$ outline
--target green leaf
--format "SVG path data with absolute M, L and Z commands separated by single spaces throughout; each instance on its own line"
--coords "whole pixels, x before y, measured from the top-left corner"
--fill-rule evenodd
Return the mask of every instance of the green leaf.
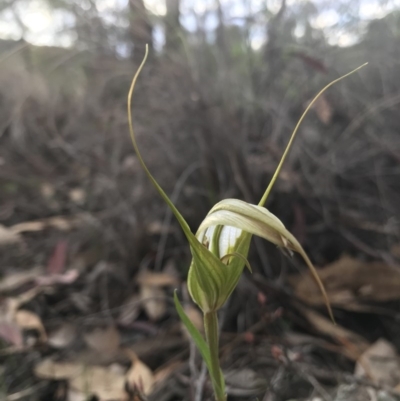
M 218 258 L 210 252 L 202 245 L 191 231 L 186 221 L 151 173 L 143 159 L 137 144 L 132 121 L 132 97 L 136 83 L 146 61 L 148 53 L 148 48 L 146 45 L 146 54 L 134 77 L 128 94 L 127 105 L 129 128 L 132 143 L 140 163 L 147 176 L 163 199 L 170 208 L 178 221 L 189 243 L 193 259 L 191 270 L 195 270 L 195 274 L 201 288 L 208 294 L 207 303 L 206 305 L 199 303 L 198 299 L 195 299 L 204 312 L 208 309 L 214 309 L 217 305 L 221 306 L 222 299 L 227 299 L 221 293 L 225 280 L 223 272 L 221 269 L 225 266 Z
M 191 247 L 193 257 L 188 276 L 188 287 L 191 297 L 198 305 L 204 313 L 221 308 L 231 294 L 238 282 L 245 265 L 244 261 L 247 257 L 251 238 L 250 234 L 243 232 L 238 239 L 234 252 L 237 253 L 231 259 L 229 264 L 225 264 L 206 248 L 198 242 L 200 246 L 195 249 Z M 242 257 L 237 257 L 238 253 Z
M 208 346 L 205 340 L 201 334 L 193 324 L 187 315 L 186 315 L 177 295 L 176 290 L 174 293 L 174 301 L 176 309 L 181 320 L 185 326 L 196 345 L 206 365 L 209 372 L 212 372 L 210 351 Z M 216 383 L 215 378 L 211 377 L 214 386 L 218 387 L 222 391 L 220 383 Z M 223 376 L 221 370 L 221 376 Z
M 144 58 L 133 78 L 127 98 L 127 109 L 129 128 L 132 143 L 137 156 L 142 167 L 145 173 L 167 205 L 169 206 L 174 214 L 191 246 L 194 248 L 196 253 L 202 252 L 200 248 L 202 246 L 191 231 L 189 226 L 184 218 L 150 172 L 142 156 L 138 147 L 133 127 L 132 110 L 132 98 L 137 80 L 144 66 L 148 56 L 148 45 L 146 45 L 146 50 Z
M 198 242 L 199 247 L 190 247 L 192 255 L 192 262 L 189 269 L 188 282 L 188 289 L 194 300 L 202 310 L 204 312 L 217 309 L 221 306 L 221 300 L 223 297 L 225 277 L 224 270 L 223 270 L 226 266 L 206 248 Z
M 176 290 L 174 293 L 174 300 L 175 306 L 179 316 L 195 343 L 201 354 L 203 359 L 205 362 L 208 369 L 210 369 L 210 365 L 211 361 L 210 352 L 207 344 L 205 340 L 201 334 L 198 330 L 193 324 L 189 318 L 186 314 L 180 302 Z

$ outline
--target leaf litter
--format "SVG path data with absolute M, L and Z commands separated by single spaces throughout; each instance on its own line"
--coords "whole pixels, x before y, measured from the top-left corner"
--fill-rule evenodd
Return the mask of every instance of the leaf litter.
M 90 264 L 89 259 L 83 258 L 79 270 L 74 267 L 82 253 L 74 252 L 74 246 L 65 236 L 57 239 L 49 250 L 43 264 L 18 272 L 12 270 L 0 279 L 0 338 L 5 345 L 0 354 L 11 359 L 19 353 L 40 353 L 31 371 L 38 381 L 49 380 L 58 383 L 58 391 L 63 392 L 62 383 L 67 383 L 66 393 L 69 400 L 87 400 L 87 396 L 96 396 L 99 400 L 138 401 L 158 399 L 161 393 L 168 400 L 184 393 L 201 376 L 196 354 L 187 359 L 192 352 L 189 338 L 170 305 L 173 289 L 183 287 L 175 268 L 157 272 L 144 268 L 133 279 L 130 290 L 115 304 L 107 303 L 107 286 L 112 283 L 117 292 L 125 279 L 109 264 Z M 250 290 L 244 298 L 252 310 L 263 310 L 256 315 L 259 322 L 255 327 L 236 337 L 235 345 L 222 354 L 227 378 L 228 392 L 231 397 L 259 397 L 266 393 L 269 382 L 278 371 L 297 374 L 304 389 L 319 388 L 312 377 L 335 384 L 334 374 L 307 350 L 312 349 L 316 352 L 339 361 L 343 358 L 356 364 L 352 383 L 377 397 L 381 390 L 397 395 L 400 385 L 396 347 L 388 341 L 381 339 L 375 342 L 361 329 L 348 324 L 351 314 L 370 314 L 378 317 L 394 308 L 392 304 L 400 299 L 400 277 L 396 267 L 380 261 L 365 262 L 345 255 L 318 271 L 326 287 L 330 301 L 341 314 L 336 326 L 319 310 L 325 303 L 311 277 L 307 273 L 289 277 L 288 281 L 295 296 L 276 312 L 275 297 L 288 297 L 269 286 Z M 7 231 L 7 243 L 20 246 L 26 233 L 50 229 L 71 230 L 76 222 L 56 218 L 17 224 Z M 296 314 L 299 324 L 308 335 L 301 334 L 295 329 L 291 336 L 274 336 L 290 310 Z M 202 331 L 202 319 L 197 307 L 185 301 L 185 311 L 198 330 Z M 223 341 L 229 345 L 231 340 L 229 330 L 223 329 Z M 236 357 L 243 361 L 244 366 L 236 365 Z M 207 380 L 203 388 L 207 391 Z M 238 323 L 243 317 L 239 314 Z
M 84 399 L 90 394 L 101 400 L 125 401 L 137 393 L 140 400 L 159 394 L 168 382 L 176 381 L 178 372 L 190 373 L 183 357 L 176 358 L 178 350 L 189 350 L 189 339 L 180 323 L 169 325 L 170 335 L 164 330 L 146 331 L 146 319 L 157 327 L 169 314 L 168 297 L 173 289 L 180 286 L 180 281 L 175 275 L 145 271 L 136 276 L 136 293 L 129 296 L 114 313 L 111 309 L 108 315 L 101 312 L 99 317 L 89 323 L 89 317 L 85 317 L 83 326 L 72 319 L 49 324 L 47 316 L 33 311 L 32 307 L 42 303 L 48 296 L 57 300 L 54 306 L 69 303 L 68 299 L 57 299 L 57 289 L 69 288 L 74 292 L 78 291 L 77 283 L 88 275 L 84 272 L 70 281 L 51 280 L 44 283 L 36 276 L 54 278 L 68 274 L 68 264 L 53 272 L 45 273 L 45 269 L 36 268 L 25 274 L 16 273 L 16 277 L 8 276 L 1 286 L 3 293 L 20 292 L 18 296 L 4 298 L 1 305 L 0 337 L 11 346 L 27 349 L 49 347 L 52 355 L 42 357 L 35 365 L 33 372 L 37 378 L 68 383 L 68 397 L 72 400 Z M 396 375 L 398 361 L 395 347 L 387 341 L 381 340 L 373 344 L 359 332 L 352 331 L 339 323 L 335 325 L 325 316 L 314 309 L 324 305 L 324 300 L 314 296 L 314 287 L 306 274 L 289 280 L 298 299 L 306 304 L 301 305 L 294 299 L 290 300 L 298 314 L 308 322 L 308 332 L 312 334 L 298 342 L 295 335 L 283 337 L 270 347 L 271 352 L 260 351 L 270 363 L 295 368 L 304 355 L 297 350 L 311 345 L 322 352 L 334 353 L 356 363 L 353 380 L 364 380 L 372 386 L 380 386 L 394 393 L 398 391 L 400 383 Z M 319 272 L 326 284 L 330 300 L 334 306 L 353 312 L 359 310 L 353 306 L 398 299 L 396 273 L 389 273 L 390 280 L 379 276 L 392 272 L 392 268 L 381 263 L 362 263 L 345 256 L 334 264 L 327 266 Z M 266 391 L 267 382 L 256 367 L 251 368 L 251 362 L 248 368 L 233 368 L 226 372 L 229 395 L 236 397 L 251 397 Z M 266 311 L 275 298 L 267 287 L 253 293 L 254 305 L 262 305 Z M 236 352 L 244 347 L 259 347 L 266 341 L 250 330 L 252 334 L 252 342 L 246 342 L 246 335 L 229 352 Z M 198 329 L 202 329 L 201 313 L 193 304 L 185 303 L 186 312 Z M 34 341 L 26 337 L 26 333 L 35 333 Z M 373 285 L 377 293 L 368 292 L 368 285 Z M 369 273 L 360 279 L 359 275 L 362 269 Z M 278 359 L 274 350 L 279 348 L 282 355 Z M 31 289 L 24 291 L 25 283 L 30 283 Z M 282 314 L 270 320 L 278 323 Z M 37 311 L 44 310 L 49 307 L 44 304 Z M 348 270 L 348 277 L 344 278 L 343 270 Z M 384 293 L 383 288 L 388 283 L 388 291 Z M 323 336 L 328 340 L 320 341 L 319 336 Z M 285 353 L 297 357 L 284 357 Z M 260 304 L 260 293 L 264 297 Z M 231 357 L 224 353 L 224 359 Z M 159 359 L 163 353 L 167 357 Z
M 63 383 L 67 382 L 67 396 L 70 401 L 86 400 L 94 395 L 99 399 L 132 400 L 193 400 L 194 387 L 203 389 L 204 400 L 209 399 L 209 384 L 201 373 L 201 365 L 171 306 L 172 291 L 183 284 L 176 276 L 141 268 L 130 237 L 125 225 L 113 226 L 102 215 L 117 213 L 117 208 L 112 201 L 112 210 L 66 216 L 52 212 L 53 217 L 41 219 L 34 218 L 14 224 L 0 226 L 0 246 L 13 246 L 26 250 L 32 239 L 47 247 L 45 256 L 34 255 L 32 265 L 17 273 L 14 265 L 2 266 L 1 274 L 10 271 L 0 278 L 0 335 L 2 339 L 0 375 L 26 384 L 27 377 L 18 376 L 17 370 L 9 372 L 10 366 L 17 365 L 18 371 L 33 372 L 39 377 L 56 383 L 57 394 L 62 394 Z M 307 274 L 289 277 L 287 286 L 273 280 L 259 292 L 252 277 L 244 276 L 230 306 L 223 312 L 222 337 L 229 351 L 221 355 L 229 383 L 229 399 L 285 400 L 292 389 L 291 399 L 315 400 L 330 399 L 324 392 L 319 392 L 318 382 L 330 389 L 347 380 L 351 389 L 366 389 L 366 401 L 383 400 L 380 391 L 398 391 L 398 304 L 399 297 L 398 267 L 387 262 L 353 257 L 344 257 L 319 269 L 338 320 L 337 326 L 331 323 L 322 310 L 323 301 L 313 282 Z M 76 210 L 92 200 L 92 189 L 66 184 L 66 197 Z M 324 98 L 314 107 L 318 120 L 328 128 L 339 112 L 332 99 Z M 114 268 L 126 269 L 113 254 L 104 257 L 104 248 L 111 247 L 120 250 L 123 237 L 128 237 L 127 254 L 122 264 L 129 260 L 129 276 L 121 279 Z M 161 220 L 151 218 L 151 222 L 143 223 L 144 230 L 155 237 L 166 232 L 180 237 L 175 227 L 165 227 Z M 291 185 L 284 188 L 290 193 L 305 185 L 299 174 L 288 169 L 282 179 Z M 39 189 L 43 197 L 54 204 L 58 189 L 47 180 Z M 201 319 L 195 306 L 186 303 L 185 309 L 195 326 L 201 330 Z M 360 400 L 353 393 L 342 388 L 331 396 L 336 401 Z M 307 55 L 301 55 L 301 59 L 315 70 L 326 72 L 325 66 Z M 144 244 L 143 250 L 152 265 L 154 244 Z M 173 260 L 180 265 L 186 263 L 179 251 L 172 250 Z M 307 242 L 308 228 L 304 222 L 299 231 L 303 240 Z M 269 173 L 263 156 L 260 160 L 263 174 Z M 9 391 L 15 400 L 21 394 L 10 386 Z M 279 193 L 276 201 L 286 207 L 285 198 Z M 280 265 L 268 251 L 268 263 Z M 108 267 L 95 272 L 99 262 L 104 262 Z M 398 245 L 393 245 L 393 257 L 398 258 Z M 78 176 L 85 177 L 84 168 L 79 165 Z M 342 372 L 352 372 L 355 363 L 355 373 L 349 378 Z M 264 144 L 269 148 L 278 147 L 273 142 Z M 100 231 L 108 240 L 96 238 Z M 366 327 L 358 324 L 361 320 L 368 320 Z M 89 233 L 85 244 L 83 240 L 85 230 Z M 114 191 L 107 187 L 107 198 Z M 112 293 L 118 293 L 117 301 L 113 300 Z M 42 396 L 43 400 L 61 398 Z M 88 351 L 93 359 L 86 357 Z

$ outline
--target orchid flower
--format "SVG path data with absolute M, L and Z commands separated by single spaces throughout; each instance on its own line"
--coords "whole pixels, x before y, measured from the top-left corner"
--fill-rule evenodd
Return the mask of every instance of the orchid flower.
M 299 242 L 285 227 L 281 220 L 264 207 L 265 203 L 280 172 L 300 125 L 309 110 L 324 91 L 337 82 L 359 70 L 366 64 L 331 82 L 320 91 L 308 106 L 297 124 L 270 183 L 258 205 L 254 205 L 237 199 L 225 199 L 216 204 L 205 217 L 196 234 L 193 234 L 184 218 L 157 182 L 147 167 L 138 148 L 132 122 L 131 104 L 134 87 L 148 55 L 148 49 L 146 46 L 146 54 L 133 79 L 128 96 L 128 116 L 131 139 L 138 158 L 147 176 L 163 199 L 171 209 L 179 223 L 189 243 L 192 259 L 188 274 L 188 289 L 192 299 L 204 313 L 205 340 L 186 315 L 175 292 L 174 301 L 179 315 L 195 342 L 208 368 L 213 385 L 216 401 L 226 401 L 225 382 L 219 365 L 218 352 L 218 321 L 217 312 L 225 303 L 236 287 L 245 266 L 251 269 L 247 259 L 252 236 L 256 235 L 278 246 L 300 254 L 309 268 L 323 295 L 330 317 L 334 321 L 333 315 L 325 289 L 313 265 Z

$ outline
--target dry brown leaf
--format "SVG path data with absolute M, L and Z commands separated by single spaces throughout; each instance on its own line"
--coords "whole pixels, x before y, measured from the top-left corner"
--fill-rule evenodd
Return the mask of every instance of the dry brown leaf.
M 81 373 L 83 366 L 79 364 L 71 362 L 57 362 L 50 358 L 45 358 L 40 363 L 35 366 L 34 371 L 35 375 L 40 378 L 44 379 L 65 380 L 69 379 Z
M 64 323 L 55 330 L 49 333 L 48 338 L 48 344 L 53 347 L 59 349 L 67 348 L 72 342 L 76 339 L 78 330 L 76 325 L 72 323 Z
M 81 216 L 66 217 L 62 216 L 57 216 L 46 219 L 41 220 L 45 225 L 47 227 L 58 229 L 62 231 L 69 230 L 73 228 L 75 226 L 83 221 Z
M 156 321 L 163 317 L 167 310 L 166 299 L 164 291 L 161 287 L 146 285 L 141 285 L 140 292 L 140 298 L 142 302 L 142 306 L 148 316 L 152 321 Z
M 34 313 L 30 311 L 24 310 L 18 310 L 15 314 L 14 318 L 15 322 L 21 329 L 30 330 L 37 330 L 40 336 L 39 338 L 42 343 L 47 342 L 47 337 L 45 329 L 39 316 Z
M 46 225 L 43 221 L 32 221 L 30 222 L 25 222 L 19 223 L 15 225 L 10 228 L 14 233 L 19 234 L 25 232 L 31 232 L 40 231 L 44 229 Z
M 137 276 L 137 282 L 141 285 L 158 287 L 171 286 L 175 286 L 179 285 L 179 279 L 173 275 L 166 273 L 143 272 Z
M 63 231 L 69 230 L 75 226 L 78 225 L 84 221 L 84 215 L 77 215 L 72 217 L 56 216 L 44 219 L 19 223 L 9 228 L 13 233 L 18 234 L 25 232 L 32 232 L 41 231 L 47 228 L 54 228 Z
M 137 278 L 137 280 L 140 286 L 140 298 L 143 308 L 151 320 L 155 321 L 163 317 L 166 312 L 166 300 L 164 291 L 162 287 L 171 286 L 177 286 L 179 282 L 178 278 L 171 274 L 167 273 L 141 272 Z
M 18 325 L 12 322 L 6 321 L 0 321 L 0 338 L 1 338 L 7 342 L 16 346 L 17 347 L 22 347 L 23 345 L 23 338 L 22 333 Z
M 344 354 L 352 360 L 357 360 L 360 355 L 369 347 L 369 343 L 364 338 L 353 332 L 344 328 L 337 324 L 333 324 L 332 321 L 326 318 L 322 315 L 310 309 L 297 305 L 296 308 L 300 310 L 301 313 L 317 331 L 334 339 L 339 344 L 343 346 Z
M 94 366 L 85 366 L 78 362 L 57 362 L 49 358 L 39 363 L 34 370 L 36 376 L 43 379 L 68 380 L 71 389 L 78 393 L 86 394 L 86 397 L 96 395 L 100 400 L 105 401 L 118 400 L 122 399 L 124 392 L 125 377 L 121 368 L 115 369 L 112 367 L 106 368 Z
M 394 388 L 400 385 L 400 364 L 396 349 L 391 343 L 383 339 L 379 339 L 366 350 L 360 357 L 357 362 L 355 370 L 355 375 L 358 377 L 366 377 L 378 385 Z
M 381 262 L 372 262 L 366 263 L 347 256 L 344 256 L 337 261 L 318 271 L 320 277 L 325 286 L 331 304 L 349 309 L 354 310 L 360 301 L 373 301 L 382 302 L 400 299 L 400 269 L 385 264 Z M 321 306 L 325 303 L 319 289 L 311 275 L 307 273 L 301 276 L 298 275 L 290 277 L 289 282 L 294 288 L 295 295 L 303 301 L 309 304 Z
M 11 244 L 20 243 L 21 241 L 21 237 L 11 229 L 6 227 L 2 225 L 0 225 L 0 245 L 7 245 Z
M 32 270 L 9 274 L 0 280 L 0 292 L 4 292 L 13 291 L 26 284 L 35 280 L 37 276 L 43 274 L 44 270 L 42 267 L 35 267 L 31 269 Z
M 113 401 L 122 399 L 125 392 L 124 390 L 125 386 L 125 377 L 119 372 L 111 368 L 113 367 L 107 368 L 99 367 L 93 366 L 95 367 L 87 367 L 82 370 L 80 375 L 76 376 L 70 380 L 70 387 L 85 394 L 92 394 L 97 396 L 103 401 L 113 400 Z
M 57 274 L 45 275 L 37 277 L 35 281 L 37 285 L 42 286 L 48 286 L 56 284 L 70 284 L 74 282 L 79 276 L 79 271 L 76 269 L 71 269 L 62 274 Z
M 23 338 L 22 331 L 25 329 L 33 329 L 38 331 L 40 336 L 40 341 L 45 342 L 47 338 L 45 330 L 39 317 L 33 313 L 25 310 L 18 310 L 20 306 L 32 299 L 39 292 L 37 288 L 33 288 L 17 297 L 7 297 L 0 305 L 0 337 L 13 344 L 18 347 L 23 346 Z
M 84 339 L 87 345 L 94 350 L 105 355 L 113 355 L 118 351 L 120 342 L 120 335 L 118 331 L 115 326 L 111 325 L 104 328 L 97 328 L 90 332 L 84 334 Z
M 138 388 L 143 394 L 147 395 L 150 394 L 153 388 L 155 380 L 154 375 L 150 368 L 142 362 L 132 350 L 126 349 L 125 351 L 128 356 L 132 361 L 132 365 L 126 375 L 126 380 L 129 388 L 133 389 Z

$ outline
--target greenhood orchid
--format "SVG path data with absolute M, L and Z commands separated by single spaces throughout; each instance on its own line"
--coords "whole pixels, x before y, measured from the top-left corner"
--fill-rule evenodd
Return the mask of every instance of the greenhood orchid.
M 306 109 L 295 128 L 285 151 L 270 183 L 258 205 L 254 205 L 237 199 L 225 199 L 216 204 L 209 212 L 200 226 L 196 234 L 192 233 L 186 221 L 149 171 L 138 148 L 132 124 L 131 101 L 135 84 L 147 58 L 148 50 L 146 47 L 146 55 L 134 77 L 128 95 L 128 116 L 131 139 L 138 158 L 146 174 L 162 198 L 168 204 L 179 223 L 189 243 L 192 259 L 188 275 L 188 287 L 191 298 L 203 311 L 206 341 L 185 314 L 176 294 L 174 298 L 176 307 L 179 315 L 195 342 L 208 368 L 217 401 L 226 401 L 224 379 L 218 362 L 218 323 L 217 312 L 225 303 L 236 287 L 245 266 L 251 268 L 247 260 L 251 238 L 255 235 L 265 239 L 280 247 L 299 253 L 307 264 L 324 297 L 329 314 L 333 321 L 333 315 L 325 289 L 313 265 L 300 244 L 279 219 L 264 207 L 266 201 L 277 178 L 302 121 L 309 110 L 321 94 L 332 85 L 363 67 L 364 65 L 333 81 L 320 91 Z

